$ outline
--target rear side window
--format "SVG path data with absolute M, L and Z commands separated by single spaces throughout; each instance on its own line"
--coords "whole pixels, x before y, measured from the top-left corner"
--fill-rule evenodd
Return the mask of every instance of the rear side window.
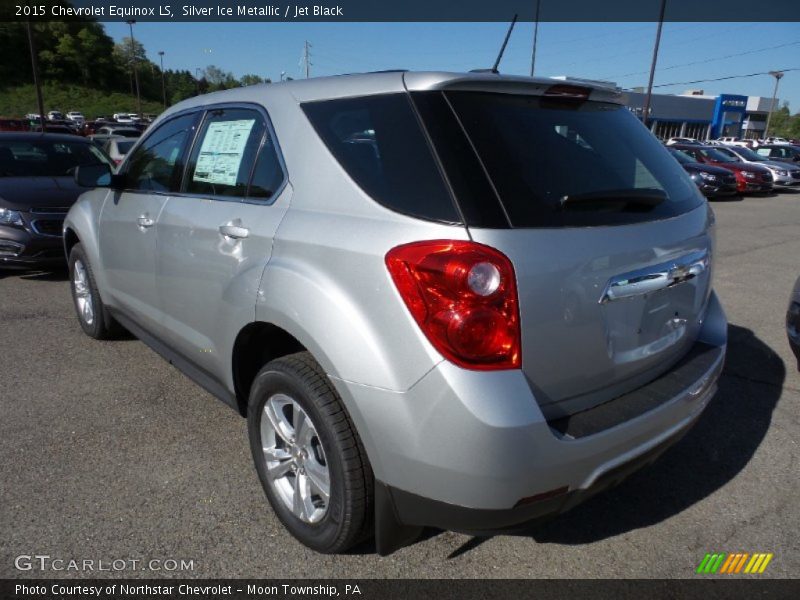
M 419 218 L 451 223 L 461 221 L 406 93 L 382 95 L 307 103 L 303 105 L 304 111 L 320 137 L 333 155 L 355 182 L 377 202 L 395 211 Z
M 533 96 L 459 91 L 445 94 L 483 164 L 513 227 L 552 227 L 624 224 L 671 217 L 700 206 L 703 201 L 695 186 L 669 153 L 625 107 L 610 103 L 590 102 L 568 102 Z M 619 202 L 614 198 L 664 198 L 655 203 Z

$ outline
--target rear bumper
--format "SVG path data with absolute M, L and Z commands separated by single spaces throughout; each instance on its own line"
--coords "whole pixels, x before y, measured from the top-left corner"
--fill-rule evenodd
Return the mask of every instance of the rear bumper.
M 716 297 L 712 293 L 697 342 L 708 350 L 699 369 L 687 371 L 676 367 L 646 387 L 632 402 L 629 394 L 585 412 L 597 411 L 577 430 L 547 422 L 522 371 L 472 372 L 443 361 L 405 393 L 382 390 L 333 379 L 359 429 L 382 492 L 375 505 L 395 516 L 391 522 L 400 527 L 434 526 L 469 532 L 509 529 L 545 516 L 563 512 L 658 457 L 690 428 L 713 397 L 723 365 L 727 338 L 727 321 Z M 608 420 L 608 406 L 620 400 L 615 419 Z M 378 526 L 387 520 L 377 513 Z M 384 549 L 393 545 L 379 541 Z
M 0 267 L 56 266 L 65 264 L 63 241 L 61 236 L 40 235 L 21 228 L 0 226 Z
M 566 486 L 523 499 L 515 506 L 508 509 L 474 509 L 438 501 L 377 483 L 384 486 L 398 520 L 405 525 L 432 526 L 474 535 L 490 535 L 518 530 L 549 519 L 571 509 L 595 495 L 616 485 L 638 470 L 652 463 L 686 434 L 695 421 L 696 417 L 649 449 L 619 465 L 604 472 L 585 488 L 570 489 Z

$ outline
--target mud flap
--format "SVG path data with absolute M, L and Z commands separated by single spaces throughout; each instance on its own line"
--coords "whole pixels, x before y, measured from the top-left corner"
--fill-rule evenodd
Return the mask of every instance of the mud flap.
M 423 527 L 403 524 L 398 517 L 390 491 L 386 485 L 379 481 L 375 481 L 375 543 L 378 554 L 382 556 L 387 556 L 417 540 L 423 531 Z

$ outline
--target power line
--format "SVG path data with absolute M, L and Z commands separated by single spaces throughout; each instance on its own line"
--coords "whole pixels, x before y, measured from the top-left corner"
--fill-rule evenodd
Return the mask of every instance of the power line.
M 723 60 L 757 53 L 796 45 L 800 44 L 800 40 L 773 46 L 751 50 L 707 59 L 663 67 L 659 69 L 659 72 L 690 66 Z M 646 74 L 647 70 L 619 75 L 610 75 L 605 78 L 619 78 L 637 75 Z
M 696 80 L 655 85 L 652 87 L 657 88 L 679 85 L 689 85 L 699 83 L 722 81 L 727 80 L 741 78 L 745 78 L 763 75 L 768 75 L 772 73 L 769 70 L 764 72 L 760 72 L 747 74 L 726 76 L 715 78 Z M 795 68 L 781 69 L 776 70 L 783 72 L 800 71 L 800 67 Z

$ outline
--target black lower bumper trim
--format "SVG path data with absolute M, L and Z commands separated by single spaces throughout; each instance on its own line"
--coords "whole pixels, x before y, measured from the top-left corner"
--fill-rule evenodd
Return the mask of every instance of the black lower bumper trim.
M 681 439 L 694 423 L 692 422 L 671 437 L 627 462 L 607 471 L 597 478 L 589 488 L 573 490 L 545 497 L 541 501 L 521 504 L 509 509 L 474 509 L 430 499 L 376 481 L 376 536 L 378 552 L 384 556 L 413 541 L 424 526 L 440 528 L 480 536 L 507 533 L 527 528 L 537 523 L 547 520 L 576 506 L 596 494 L 618 484 L 634 472 L 653 462 L 671 446 Z

